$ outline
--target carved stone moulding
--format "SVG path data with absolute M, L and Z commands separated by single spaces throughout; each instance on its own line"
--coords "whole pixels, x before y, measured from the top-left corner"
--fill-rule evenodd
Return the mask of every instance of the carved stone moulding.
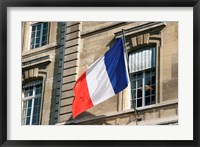
M 44 56 L 36 58 L 29 60 L 23 61 L 22 64 L 22 81 L 27 81 L 25 80 L 41 77 L 39 76 L 47 70 L 45 70 L 47 66 L 47 65 L 51 63 L 52 59 L 51 59 L 50 55 L 45 55 L 47 56 Z

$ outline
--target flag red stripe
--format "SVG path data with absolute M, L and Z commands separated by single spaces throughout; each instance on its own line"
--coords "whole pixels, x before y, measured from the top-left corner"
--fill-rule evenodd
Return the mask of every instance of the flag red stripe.
M 73 118 L 75 117 L 84 111 L 88 109 L 93 106 L 93 104 L 90 97 L 87 84 L 86 77 L 86 72 L 84 72 L 79 78 L 76 83 L 74 87 L 74 91 L 75 97 L 73 101 L 72 108 L 72 114 Z

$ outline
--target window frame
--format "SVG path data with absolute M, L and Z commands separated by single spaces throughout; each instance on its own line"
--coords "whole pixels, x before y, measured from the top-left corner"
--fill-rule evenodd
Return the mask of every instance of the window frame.
M 135 108 L 144 109 L 147 107 L 154 105 L 158 103 L 157 98 L 157 85 L 158 87 L 157 82 L 157 46 L 153 44 L 151 45 L 146 45 L 138 47 L 134 48 L 136 49 L 131 49 L 127 52 L 128 62 L 129 60 L 129 55 L 135 52 L 135 53 L 139 51 L 142 51 L 149 48 L 154 48 L 155 50 L 154 59 L 155 57 L 155 67 L 146 69 L 140 71 L 132 72 L 135 73 L 142 72 L 142 106 L 138 107 L 137 106 L 137 97 L 135 98 L 133 97 L 132 90 L 132 79 L 130 69 L 129 69 L 130 85 L 130 107 L 132 110 L 134 106 L 132 105 L 135 105 Z M 145 89 L 146 85 L 145 80 L 146 76 L 145 75 L 148 70 L 152 71 L 152 69 L 153 69 L 155 73 L 154 77 L 155 75 L 155 84 L 152 86 L 155 86 L 155 95 L 154 93 L 155 99 L 153 104 L 145 105 L 146 96 L 145 95 L 145 91 L 146 91 Z M 134 94 L 137 94 L 137 86 L 135 89 L 136 93 Z M 128 68 L 129 66 L 129 61 L 128 63 Z
M 41 122 L 40 117 L 41 119 L 42 104 L 43 88 L 43 80 L 36 80 L 34 81 L 28 82 L 27 84 L 31 83 L 32 82 L 40 81 L 40 83 L 33 86 L 31 87 L 33 87 L 32 91 L 33 91 L 32 95 L 30 96 L 25 97 L 25 95 L 23 91 L 24 88 L 22 86 L 22 118 L 21 116 L 22 125 L 40 125 Z M 38 120 L 38 124 L 32 124 L 33 117 L 34 115 L 33 116 L 34 109 L 35 99 L 36 99 L 39 98 L 40 102 L 39 106 L 37 107 L 39 107 L 39 111 L 38 116 L 39 114 Z M 24 109 L 24 104 L 25 102 L 28 103 L 28 101 L 31 100 L 31 109 L 30 120 L 29 124 L 26 124 L 28 106 L 28 104 L 27 105 L 26 103 L 26 108 Z M 37 90 L 36 86 L 41 84 L 41 92 L 38 94 L 36 94 L 36 88 Z M 23 124 L 23 119 L 25 119 L 25 121 Z M 24 116 L 23 112 L 24 114 L 24 110 L 25 110 L 25 114 L 26 113 Z M 25 83 L 24 85 L 26 85 Z
M 33 22 L 31 24 L 30 22 L 29 37 L 28 46 L 29 50 L 32 50 L 37 49 L 49 44 L 49 40 L 50 30 L 50 22 Z M 36 42 L 35 44 L 34 42 L 34 48 L 32 48 L 31 39 L 32 41 L 32 27 L 35 25 L 39 24 L 39 23 L 43 24 L 41 26 L 40 36 L 39 39 L 40 37 L 39 46 L 37 47 L 35 47 Z M 47 31 L 46 38 L 47 36 L 46 40 L 46 44 L 44 45 L 42 45 L 43 28 L 44 24 L 44 23 L 45 23 L 49 24 L 46 26 L 48 26 Z M 35 39 L 35 36 L 34 37 Z

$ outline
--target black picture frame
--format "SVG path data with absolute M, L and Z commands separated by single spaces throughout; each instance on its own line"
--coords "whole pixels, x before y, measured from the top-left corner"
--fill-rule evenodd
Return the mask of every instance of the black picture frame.
M 200 36 L 200 4 L 199 0 L 114 0 L 76 0 L 33 0 L 2 0 L 0 3 L 0 41 L 0 145 L 3 146 L 143 146 L 153 146 L 151 147 L 160 146 L 182 146 L 186 147 L 195 146 L 199 146 L 199 132 L 200 132 L 198 124 L 200 123 L 199 119 L 200 117 L 199 112 L 200 110 L 198 106 L 199 102 L 199 76 L 200 54 Z M 194 44 L 193 51 L 193 91 L 193 116 L 194 120 L 193 129 L 193 141 L 188 141 L 184 140 L 182 141 L 178 140 L 174 141 L 170 140 L 165 140 L 159 141 L 155 140 L 149 141 L 145 140 L 137 141 L 130 140 L 126 141 L 118 140 L 109 141 L 101 140 L 87 140 L 83 141 L 77 140 L 59 141 L 53 140 L 49 141 L 45 140 L 30 141 L 18 140 L 7 140 L 7 77 L 7 59 L 7 8 L 10 7 L 64 7 L 62 6 L 75 7 L 86 7 L 124 7 L 193 7 L 193 29 Z

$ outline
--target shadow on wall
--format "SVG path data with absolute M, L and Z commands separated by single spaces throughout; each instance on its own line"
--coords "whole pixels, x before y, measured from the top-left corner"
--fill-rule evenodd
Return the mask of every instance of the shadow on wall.
M 65 27 L 65 24 L 61 22 L 57 22 L 57 26 L 56 43 L 57 43 L 55 51 L 55 58 L 53 73 L 53 79 L 51 99 L 50 117 L 49 122 L 50 125 L 53 125 L 57 123 L 59 119 L 59 115 L 60 101 L 60 92 L 58 93 L 61 89 L 60 90 L 61 76 L 62 75 L 61 72 L 63 71 L 58 69 L 62 69 L 62 63 L 63 49 L 64 45 L 63 40 L 64 40 L 63 35 L 62 27 Z

